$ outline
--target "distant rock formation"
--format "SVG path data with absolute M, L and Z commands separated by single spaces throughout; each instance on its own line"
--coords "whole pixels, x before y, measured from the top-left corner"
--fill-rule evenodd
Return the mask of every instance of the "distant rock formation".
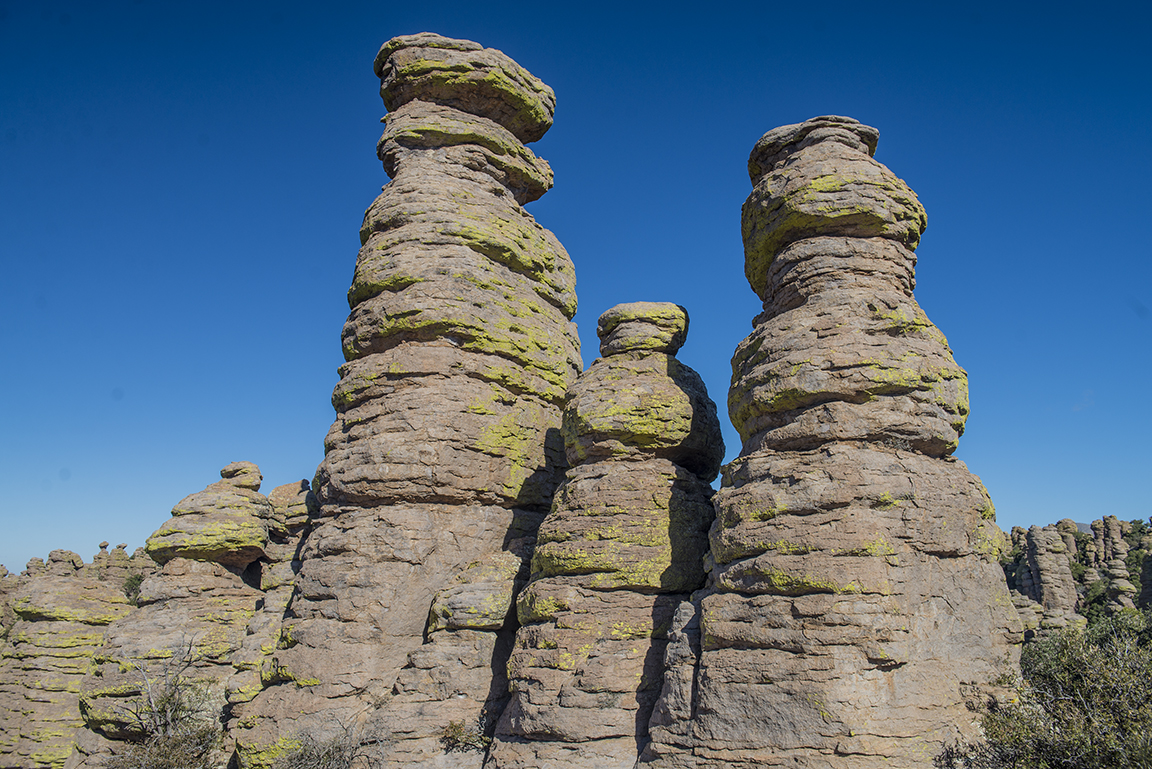
M 2 579 L 6 608 L 12 612 L 6 645 L 0 647 L 0 767 L 19 769 L 62 766 L 73 750 L 74 736 L 81 723 L 78 689 L 92 659 L 102 645 L 109 625 L 133 610 L 124 590 L 124 578 L 130 573 L 143 573 L 152 565 L 142 553 L 130 558 L 122 547 L 108 554 L 105 542 L 91 564 L 86 564 L 76 553 L 55 549 L 45 562 L 35 558 L 21 577 L 5 574 Z
M 698 631 L 689 623 L 676 631 L 667 664 L 685 669 L 698 642 L 694 674 L 667 674 L 674 681 L 696 681 L 691 704 L 667 725 L 654 726 L 646 761 L 659 767 L 922 767 L 944 739 L 975 734 L 974 716 L 965 706 L 966 687 L 989 682 L 1012 666 L 1021 632 L 997 563 L 1002 539 L 985 489 L 961 462 L 951 459 L 968 413 L 966 378 L 943 337 L 913 300 L 915 247 L 926 222 L 923 209 L 907 186 L 873 158 L 878 132 L 849 118 L 824 117 L 770 131 L 757 143 L 748 164 L 754 188 L 743 209 L 746 275 L 766 306 L 734 358 L 729 413 L 744 442 L 741 456 L 725 468 L 711 538 L 713 566 L 708 589 L 699 601 Z M 668 701 L 682 701 L 679 684 L 666 693 Z
M 1026 632 L 1042 632 L 1062 629 L 1071 625 L 1083 625 L 1087 619 L 1076 613 L 1079 597 L 1071 566 L 1074 560 L 1069 556 L 1077 551 L 1074 537 L 1063 533 L 1054 524 L 1043 527 L 1033 526 L 1025 533 L 1017 534 L 1017 529 L 1013 529 L 1013 544 L 1023 550 L 1020 561 L 1012 565 L 1014 581 L 1013 601 L 1017 608 Z
M 640 302 L 615 306 L 600 317 L 601 355 L 570 389 L 564 412 L 563 430 L 570 469 L 539 532 L 530 581 L 516 605 L 521 626 L 508 664 L 511 701 L 500 722 L 486 767 L 493 769 L 632 768 L 647 737 L 647 724 L 662 684 L 664 647 L 675 610 L 703 581 L 708 528 L 713 518 L 709 482 L 716 476 L 724 451 L 716 409 L 698 375 L 674 357 L 687 335 L 688 313 L 675 304 Z
M 266 767 L 301 732 L 320 736 L 346 727 L 390 735 L 393 766 L 439 766 L 444 759 L 441 737 L 452 723 L 474 726 L 498 713 L 507 697 L 503 670 L 515 627 L 506 615 L 540 523 L 565 468 L 560 427 L 564 395 L 581 368 L 575 326 L 574 266 L 559 242 L 521 207 L 552 187 L 551 168 L 524 146 L 550 128 L 554 106 L 553 91 L 499 51 L 427 33 L 394 38 L 382 47 L 374 63 L 388 115 L 377 152 L 392 180 L 366 212 L 343 338 L 345 359 L 332 400 L 337 413 L 315 481 L 320 515 L 301 552 L 301 565 L 271 664 L 278 672 L 252 700 L 235 704 L 230 724 L 244 767 Z M 452 766 L 479 766 L 483 757 L 461 753 Z

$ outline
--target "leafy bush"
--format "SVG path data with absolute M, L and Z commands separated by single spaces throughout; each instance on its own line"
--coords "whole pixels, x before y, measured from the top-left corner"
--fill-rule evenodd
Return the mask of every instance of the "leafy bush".
M 1099 620 L 1085 630 L 1071 629 L 1025 646 L 1021 663 L 1023 676 L 1017 700 L 1007 705 L 988 704 L 982 720 L 986 738 L 982 743 L 949 745 L 936 759 L 936 766 L 958 769 L 1147 769 L 1152 766 L 1152 613 L 1129 610 Z
M 140 573 L 130 573 L 124 578 L 121 589 L 126 597 L 130 600 L 133 605 L 137 604 L 142 583 L 144 579 L 144 575 Z

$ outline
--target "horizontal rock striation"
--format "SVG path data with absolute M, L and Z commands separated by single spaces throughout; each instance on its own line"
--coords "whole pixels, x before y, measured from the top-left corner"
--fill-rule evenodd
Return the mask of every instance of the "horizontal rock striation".
M 124 591 L 124 578 L 136 568 L 147 568 L 126 554 L 122 546 L 108 554 L 106 542 L 91 564 L 85 564 L 77 554 L 63 550 L 52 551 L 45 563 L 35 558 L 23 576 L 5 575 L 7 599 L 14 615 L 6 643 L 0 650 L 0 765 L 14 769 L 61 767 L 72 752 L 77 731 L 82 722 L 79 707 L 79 689 L 94 654 L 101 648 L 109 625 L 132 612 L 133 606 Z
M 697 615 L 684 611 L 672 632 L 665 686 L 645 762 L 664 767 L 918 767 L 927 765 L 943 740 L 975 734 L 974 716 L 964 705 L 965 691 L 994 679 L 1013 666 L 1021 630 L 996 560 L 1002 544 L 990 500 L 979 480 L 951 456 L 968 412 L 966 374 L 954 361 L 946 342 L 913 299 L 915 249 L 925 222 L 924 210 L 908 187 L 872 158 L 878 132 L 847 118 L 824 117 L 770 131 L 758 142 L 748 163 L 754 189 L 743 209 L 746 275 L 766 306 L 734 356 L 729 415 L 743 438 L 743 454 L 725 468 L 710 536 L 713 567 Z
M 147 697 L 148 689 L 179 678 L 204 692 L 204 704 L 218 720 L 223 718 L 229 679 L 237 672 L 233 664 L 244 645 L 250 623 L 264 599 L 259 577 L 269 548 L 269 529 L 275 516 L 271 503 L 259 490 L 262 479 L 258 466 L 249 462 L 235 462 L 220 470 L 221 480 L 182 500 L 172 509 L 172 517 L 147 539 L 145 549 L 161 567 L 141 582 L 137 602 L 138 608 L 110 625 L 80 687 L 80 704 L 85 726 L 77 735 L 77 750 L 67 763 L 68 769 L 102 766 L 106 756 L 122 751 L 124 741 L 141 738 L 133 713 Z
M 512 698 L 499 725 L 486 767 L 504 769 L 577 767 L 630 769 L 647 739 L 647 724 L 663 678 L 663 656 L 673 616 L 690 592 L 703 584 L 708 527 L 713 517 L 710 486 L 724 453 L 716 410 L 697 374 L 673 357 L 687 336 L 688 314 L 674 304 L 641 302 L 616 306 L 600 317 L 601 356 L 571 387 L 564 412 L 563 430 L 568 459 L 572 465 L 540 530 L 532 565 L 532 580 L 518 599 L 517 612 L 521 625 L 508 665 Z
M 318 737 L 349 727 L 368 740 L 388 738 L 387 766 L 478 766 L 482 758 L 473 752 L 445 757 L 444 733 L 486 736 L 507 699 L 504 669 L 513 633 L 509 618 L 513 594 L 525 578 L 535 533 L 566 467 L 559 426 L 565 392 L 582 367 L 572 318 L 576 309 L 573 264 L 557 239 L 522 208 L 552 186 L 552 169 L 523 145 L 541 137 L 553 121 L 553 91 L 499 51 L 427 33 L 396 38 L 383 45 L 374 65 L 388 113 L 377 151 L 391 180 L 366 212 L 342 339 L 345 360 L 332 400 L 337 413 L 314 484 L 319 513 L 300 553 L 300 568 L 271 665 L 276 672 L 255 697 L 234 706 L 232 723 L 243 767 L 266 767 L 304 732 Z

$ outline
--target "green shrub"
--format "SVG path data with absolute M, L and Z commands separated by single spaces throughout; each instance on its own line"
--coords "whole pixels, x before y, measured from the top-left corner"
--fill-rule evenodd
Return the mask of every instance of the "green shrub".
M 133 605 L 137 604 L 142 583 L 144 579 L 144 575 L 140 573 L 130 573 L 124 579 L 122 585 L 122 590 L 125 596 L 130 600 Z
M 1021 662 L 1023 676 L 1017 700 L 1007 705 L 988 704 L 982 720 L 986 740 L 978 743 L 949 745 L 936 759 L 936 766 L 959 769 L 1148 769 L 1152 766 L 1152 614 L 1126 610 L 1090 625 L 1086 630 L 1072 629 L 1025 646 Z

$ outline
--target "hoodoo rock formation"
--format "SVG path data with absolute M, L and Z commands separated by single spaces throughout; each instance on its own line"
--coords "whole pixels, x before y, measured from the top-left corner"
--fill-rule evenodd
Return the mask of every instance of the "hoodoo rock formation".
M 526 147 L 549 130 L 555 105 L 552 90 L 499 51 L 425 32 L 386 42 L 374 62 L 388 114 L 377 152 L 391 181 L 366 211 L 342 338 L 345 359 L 331 400 L 336 413 L 315 478 L 262 493 L 258 466 L 232 462 L 216 483 L 182 500 L 135 557 L 103 545 L 90 566 L 64 550 L 14 576 L 0 567 L 0 769 L 97 769 L 145 732 L 131 717 L 157 680 L 195 687 L 201 710 L 222 727 L 218 767 L 277 769 L 301 745 L 334 737 L 366 747 L 387 769 L 750 769 L 906 769 L 929 766 L 944 742 L 976 737 L 976 716 L 965 703 L 997 694 L 993 682 L 1016 666 L 1023 625 L 1043 633 L 1152 600 L 1152 536 L 1143 521 L 1098 520 L 1090 537 L 1073 522 L 1015 531 L 1001 572 L 1003 538 L 981 481 L 953 457 L 968 414 L 967 375 L 913 297 L 915 250 L 927 219 L 915 193 L 873 157 L 879 133 L 847 117 L 821 117 L 764 134 L 748 161 L 753 190 L 742 211 L 746 276 L 765 307 L 735 352 L 728 406 L 743 447 L 712 492 L 724 453 L 716 410 L 697 374 L 675 358 L 688 332 L 688 312 L 676 304 L 640 302 L 615 306 L 599 318 L 600 356 L 583 375 L 575 327 L 574 266 L 560 243 L 522 208 L 552 187 L 552 170 Z
M 770 131 L 758 142 L 748 163 L 754 190 L 743 208 L 746 275 L 765 304 L 752 333 L 736 350 L 728 409 L 744 441 L 742 455 L 725 468 L 711 535 L 711 585 L 699 602 L 698 631 L 686 624 L 670 647 L 669 666 L 684 668 L 698 634 L 691 709 L 678 705 L 690 718 L 654 728 L 648 759 L 659 767 L 923 767 L 945 739 L 974 734 L 974 717 L 964 706 L 966 688 L 988 683 L 1013 665 L 1021 631 L 996 559 L 1002 540 L 986 490 L 961 462 L 951 459 L 968 411 L 966 379 L 945 341 L 913 299 L 915 248 L 925 224 L 925 213 L 910 188 L 872 158 L 879 133 L 848 118 L 824 117 Z M 680 691 L 668 691 L 669 703 L 681 701 Z
M 1086 620 L 1076 612 L 1079 598 L 1071 566 L 1073 559 L 1068 540 L 1055 525 L 1042 527 L 1033 526 L 1025 533 L 1021 532 L 1014 544 L 1023 550 L 1019 563 L 1011 564 L 1014 590 L 1013 599 L 1026 632 L 1041 632 L 1064 628 L 1071 624 L 1083 624 Z M 1074 537 L 1070 537 L 1072 554 L 1076 547 Z M 1012 536 L 1018 537 L 1015 529 Z
M 675 304 L 639 302 L 616 306 L 601 316 L 598 326 L 602 354 L 570 389 L 564 413 L 563 430 L 570 469 L 540 530 L 532 566 L 532 576 L 516 607 L 521 626 L 508 666 L 512 699 L 501 720 L 487 766 L 493 769 L 608 768 L 632 769 L 639 745 L 647 740 L 647 724 L 662 683 L 664 647 L 675 609 L 703 582 L 708 528 L 713 518 L 709 482 L 716 476 L 724 451 L 716 409 L 698 375 L 674 357 L 687 334 L 688 314 Z
M 499 713 L 507 696 L 503 669 L 514 631 L 509 619 L 513 593 L 565 465 L 560 427 L 565 392 L 582 367 L 572 318 L 576 309 L 574 268 L 564 248 L 521 207 L 552 187 L 552 170 L 524 145 L 541 137 L 553 122 L 553 91 L 499 51 L 429 33 L 395 38 L 381 47 L 375 66 L 388 115 L 377 153 L 392 180 L 366 212 L 343 336 L 344 363 L 332 400 L 337 413 L 316 478 L 319 515 L 301 553 L 301 564 L 264 691 L 233 709 L 232 729 L 245 767 L 266 766 L 301 733 L 321 734 L 352 727 L 367 735 L 388 734 L 392 766 L 478 766 L 482 758 L 470 753 L 445 758 L 440 738 L 451 723 L 474 725 Z

